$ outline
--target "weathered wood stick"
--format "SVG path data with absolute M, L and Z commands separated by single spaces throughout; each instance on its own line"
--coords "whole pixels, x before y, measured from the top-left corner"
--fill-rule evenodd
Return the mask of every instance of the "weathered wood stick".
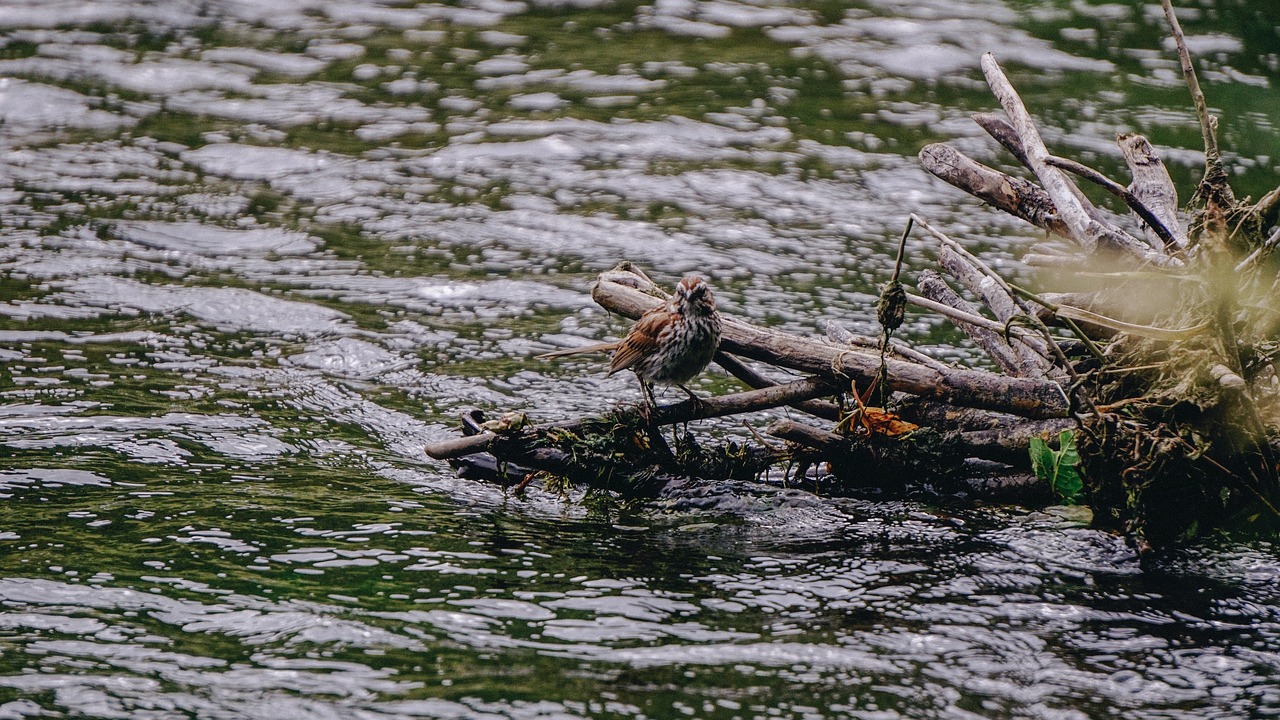
M 951 318 L 953 323 L 972 340 L 1005 372 L 1021 377 L 1025 377 L 1020 357 L 998 332 L 984 326 Z M 925 270 L 920 273 L 916 285 L 927 298 L 967 314 L 978 315 L 979 309 L 958 295 L 936 271 Z
M 786 419 L 780 419 L 768 426 L 765 431 L 769 435 L 788 441 L 793 442 L 825 452 L 837 451 L 848 446 L 848 440 L 840 435 L 794 421 Z
M 840 392 L 824 379 L 811 377 L 780 385 L 722 396 L 683 401 L 675 404 L 659 406 L 650 411 L 650 424 L 667 425 L 767 409 Z M 482 433 L 475 435 L 429 443 L 423 448 L 427 455 L 438 460 L 450 459 L 480 452 L 489 452 L 495 444 L 504 440 L 519 441 L 525 434 Z M 555 429 L 572 429 L 603 421 L 597 418 L 564 423 L 546 424 L 526 429 L 525 433 L 537 433 Z M 639 408 L 623 410 L 618 413 L 619 418 L 634 417 L 641 412 Z M 628 288 L 629 292 L 654 300 L 652 297 Z
M 974 121 L 1018 159 L 1023 166 L 1032 169 L 1031 162 L 1028 157 L 1026 149 L 1013 126 L 999 115 L 992 113 L 978 113 L 971 116 Z M 1074 183 L 1068 183 L 1068 189 L 1079 202 L 1087 214 L 1096 221 L 1103 223 L 1107 222 L 1103 214 Z M 1070 239 L 1071 235 L 1067 234 L 1062 236 Z
M 939 242 L 948 255 L 949 262 L 943 264 L 963 286 L 980 298 L 985 306 L 1003 323 L 1027 313 L 1027 308 L 1020 303 L 1017 296 L 1007 282 L 986 263 L 968 251 L 963 245 L 935 228 L 925 219 L 913 213 L 910 218 Z
M 1014 318 L 1025 314 L 1015 301 L 1011 293 L 1007 292 L 975 263 L 976 258 L 952 243 L 943 243 L 939 249 L 939 265 L 947 271 L 960 285 L 980 299 L 983 305 L 994 314 L 998 322 L 1005 323 Z
M 1050 155 L 1029 113 L 1018 94 L 999 66 L 991 52 L 982 55 L 981 65 L 989 86 L 1004 109 L 1024 146 L 1030 167 L 1048 193 L 1065 225 L 1071 230 L 1070 237 L 1091 253 L 1099 247 L 1121 250 L 1158 266 L 1182 265 L 1180 260 L 1152 251 L 1146 243 L 1111 225 L 1093 219 L 1071 189 L 1075 187 L 1061 170 L 1047 164 L 1046 158 Z
M 1009 214 L 1024 220 L 1039 228 L 1066 238 L 1071 238 L 1070 229 L 1063 223 L 1049 195 L 1040 187 L 1029 181 L 1006 174 L 977 162 L 947 144 L 938 143 L 924 146 L 918 157 L 925 170 L 948 183 Z
M 1158 250 L 1164 247 L 1176 247 L 1177 239 L 1159 217 L 1153 212 L 1135 195 L 1127 188 L 1112 180 L 1094 169 L 1070 159 L 1056 156 L 1048 156 L 1045 161 L 1050 165 L 1070 172 L 1098 185 L 1122 200 L 1146 225 L 1159 239 L 1161 246 L 1152 248 Z
M 895 390 L 962 405 L 1002 411 L 1033 418 L 1064 417 L 1069 414 L 1069 403 L 1061 386 L 1052 381 L 1009 377 L 984 371 L 958 368 L 945 370 L 890 358 L 885 362 L 889 380 Z M 724 318 L 721 348 L 734 354 L 823 377 L 838 387 L 846 387 L 851 380 L 864 389 L 879 377 L 880 356 L 846 348 L 838 348 L 815 341 L 757 327 L 733 318 Z M 656 300 L 637 291 L 606 282 L 598 282 L 592 296 L 605 309 L 634 319 L 656 304 Z
M 715 361 L 718 365 L 753 389 L 758 389 L 775 386 L 780 384 L 758 372 L 739 359 L 725 352 L 716 352 Z M 794 408 L 824 420 L 839 421 L 841 414 L 840 407 L 835 403 L 822 400 L 806 400 L 789 405 Z
M 970 117 L 993 138 L 1009 151 L 1024 167 L 1031 168 L 1030 161 L 1027 155 L 1026 149 L 1016 131 L 1006 120 L 994 113 L 975 113 Z
M 989 310 L 996 315 L 998 321 L 1005 324 L 1016 318 L 1028 319 L 1010 295 L 968 261 L 966 255 L 945 244 L 939 251 L 938 258 L 939 264 L 966 289 L 980 298 Z M 995 338 L 1007 347 L 1016 361 L 1016 370 L 1012 373 L 1022 377 L 1043 377 L 1052 371 L 1054 364 L 1050 359 L 1051 353 L 1043 337 L 1027 334 L 1019 337 L 1018 343 L 1011 343 L 1004 341 L 1004 332 Z
M 1153 146 L 1144 136 L 1134 133 L 1117 135 L 1117 143 L 1130 170 L 1132 181 L 1127 189 L 1158 218 L 1173 238 L 1172 246 L 1177 250 L 1185 249 L 1188 243 L 1187 235 L 1178 214 L 1178 201 L 1177 190 L 1164 164 Z

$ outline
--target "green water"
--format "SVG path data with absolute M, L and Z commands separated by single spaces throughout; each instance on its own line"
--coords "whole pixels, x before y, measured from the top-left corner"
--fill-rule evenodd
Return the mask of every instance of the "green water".
M 1277 551 L 1270 541 L 1223 539 L 1140 564 L 1122 540 L 1033 509 L 819 497 L 773 484 L 726 483 L 716 491 L 622 509 L 580 504 L 580 494 L 533 486 L 520 497 L 424 458 L 422 444 L 455 432 L 459 411 L 520 409 L 541 420 L 571 417 L 638 398 L 632 382 L 588 359 L 549 366 L 533 355 L 626 329 L 590 302 L 589 280 L 625 257 L 667 284 L 693 270 L 709 276 L 723 312 L 814 336 L 832 319 L 860 332 L 874 328 L 873 290 L 892 271 L 892 250 L 908 213 L 916 211 L 1010 272 L 1037 234 L 924 175 L 913 154 L 942 139 L 1007 170 L 1013 163 L 967 117 L 995 107 L 976 67 L 980 52 L 995 51 L 1058 151 L 1123 178 L 1114 132 L 1140 130 L 1160 146 L 1185 198 L 1199 176 L 1199 132 L 1154 5 L 1077 2 L 621 3 L 263 3 L 0 3 L 0 495 L 0 716 L 160 718 L 561 718 L 565 717 L 1148 718 L 1266 717 L 1280 711 Z M 1278 185 L 1280 16 L 1271 1 L 1199 3 L 1185 18 L 1239 193 L 1256 197 Z M 901 335 L 948 361 L 982 362 L 941 320 L 911 315 Z M 929 267 L 932 247 L 917 238 L 908 249 L 908 276 Z M 709 373 L 698 389 L 727 393 L 736 383 Z M 745 432 L 725 423 L 692 428 L 711 437 Z

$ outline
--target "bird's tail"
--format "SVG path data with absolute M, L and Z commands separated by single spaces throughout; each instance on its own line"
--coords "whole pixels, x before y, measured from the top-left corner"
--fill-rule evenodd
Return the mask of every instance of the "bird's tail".
M 542 354 L 535 358 L 545 360 L 574 355 L 597 352 L 610 352 L 615 351 L 618 345 L 618 341 L 611 341 L 613 342 L 600 343 L 584 346 L 564 349 Z

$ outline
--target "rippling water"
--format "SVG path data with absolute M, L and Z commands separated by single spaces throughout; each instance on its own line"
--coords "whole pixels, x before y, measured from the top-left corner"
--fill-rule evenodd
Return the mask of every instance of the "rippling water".
M 490 717 L 1237 718 L 1280 714 L 1280 553 L 1266 540 L 1226 540 L 1141 564 L 1122 542 L 1060 515 L 1020 509 L 857 501 L 737 484 L 702 511 L 681 503 L 603 513 L 534 487 L 520 499 L 425 460 L 422 443 L 450 433 L 462 408 L 523 409 L 545 420 L 598 409 L 601 397 L 635 400 L 635 387 L 589 360 L 550 366 L 530 359 L 541 351 L 624 329 L 589 301 L 590 278 L 626 257 L 667 283 L 693 269 L 709 275 L 727 312 L 812 335 L 832 319 L 864 332 L 907 212 L 919 212 L 1012 274 L 1035 234 L 924 175 L 913 156 L 924 143 L 945 138 L 987 163 L 1011 164 L 967 117 L 994 107 L 976 70 L 979 53 L 994 49 L 1037 114 L 1054 149 L 1121 175 L 1115 131 L 1141 130 L 1162 147 L 1185 197 L 1197 177 L 1199 135 L 1155 4 L 1027 0 L 735 2 L 731 0 L 466 0 L 453 4 L 300 0 L 193 2 L 0 1 L 0 233 L 0 718 L 486 718 Z M 1241 192 L 1259 195 L 1277 184 L 1280 17 L 1272 0 L 1205 0 L 1183 15 Z M 980 362 L 934 317 L 911 316 L 904 335 L 948 360 Z M 919 239 L 908 249 L 911 271 L 929 266 L 930 246 Z M 708 373 L 703 390 L 728 391 L 733 381 Z

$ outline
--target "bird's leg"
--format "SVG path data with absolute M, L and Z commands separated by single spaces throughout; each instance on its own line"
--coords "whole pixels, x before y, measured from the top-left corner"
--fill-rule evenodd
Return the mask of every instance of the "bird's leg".
M 637 375 L 637 379 L 641 386 L 646 402 L 641 405 L 639 412 L 642 421 L 647 425 L 651 423 L 653 413 L 656 409 L 656 401 L 652 385 L 648 383 L 641 377 Z
M 695 414 L 701 414 L 702 410 L 702 400 L 696 394 L 683 384 L 676 385 L 687 395 L 694 405 Z
M 685 393 L 693 404 L 695 415 L 700 415 L 702 411 L 703 402 L 696 394 L 683 384 L 678 384 L 677 387 Z M 683 423 L 685 433 L 687 434 L 688 430 L 688 421 Z M 675 430 L 673 426 L 673 439 L 675 436 Z

